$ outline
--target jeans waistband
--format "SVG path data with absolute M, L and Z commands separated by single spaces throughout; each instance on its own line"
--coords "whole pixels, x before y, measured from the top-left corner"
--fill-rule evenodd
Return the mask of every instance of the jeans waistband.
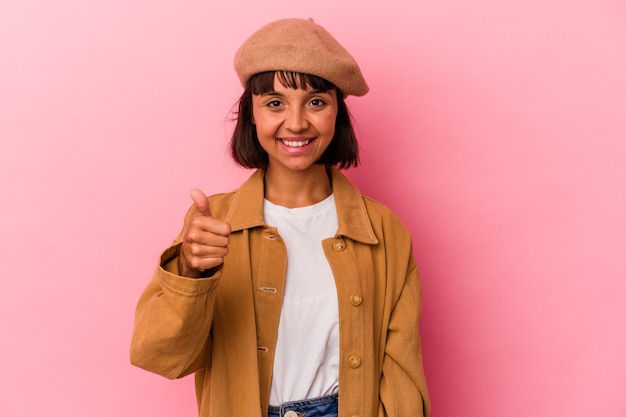
M 336 417 L 338 414 L 338 394 L 334 394 L 332 395 L 299 401 L 290 402 L 284 403 L 279 406 L 268 406 L 269 417 Z

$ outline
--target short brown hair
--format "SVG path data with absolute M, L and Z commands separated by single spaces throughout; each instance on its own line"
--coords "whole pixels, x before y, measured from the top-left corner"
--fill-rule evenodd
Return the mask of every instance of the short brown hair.
M 350 114 L 344 101 L 343 93 L 332 83 L 322 78 L 313 75 L 284 71 L 267 71 L 255 75 L 248 80 L 243 93 L 238 102 L 238 109 L 236 115 L 236 125 L 230 143 L 230 149 L 233 160 L 239 165 L 246 168 L 266 168 L 269 162 L 268 156 L 264 149 L 260 146 L 256 131 L 256 127 L 252 122 L 252 95 L 264 94 L 274 90 L 274 82 L 275 76 L 284 87 L 296 89 L 300 88 L 304 89 L 309 88 L 323 92 L 335 89 L 337 94 L 338 110 L 335 126 L 335 134 L 328 147 L 316 163 L 328 166 L 335 165 L 342 169 L 354 166 L 358 166 L 359 160 L 357 139 L 352 126 Z

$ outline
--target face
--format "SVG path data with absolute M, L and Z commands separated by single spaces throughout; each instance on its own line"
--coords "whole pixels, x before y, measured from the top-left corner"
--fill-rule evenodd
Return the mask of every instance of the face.
M 268 153 L 269 159 L 268 169 L 277 169 L 289 171 L 305 171 L 313 166 L 329 145 L 334 135 L 338 108 L 336 90 L 321 92 L 309 89 L 292 89 L 284 86 L 275 79 L 274 84 L 274 90 L 265 94 L 252 96 L 253 112 L 253 121 L 255 125 L 260 145 Z

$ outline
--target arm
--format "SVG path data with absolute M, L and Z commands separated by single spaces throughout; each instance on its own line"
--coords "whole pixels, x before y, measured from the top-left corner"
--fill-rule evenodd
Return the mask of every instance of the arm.
M 131 363 L 146 370 L 159 374 L 171 379 L 181 377 L 208 366 L 210 362 L 210 350 L 211 340 L 210 335 L 216 287 L 222 272 L 218 272 L 210 278 L 197 279 L 178 276 L 178 255 L 181 245 L 178 243 L 166 250 L 150 282 L 141 296 L 137 306 L 131 345 Z
M 191 195 L 195 204 L 185 217 L 183 230 L 170 248 L 165 251 L 151 281 L 141 296 L 136 310 L 134 330 L 131 345 L 131 363 L 169 378 L 178 378 L 208 366 L 210 360 L 211 342 L 210 331 L 212 323 L 216 287 L 221 275 L 221 266 L 228 249 L 230 225 L 212 216 L 207 197 L 199 190 L 193 189 Z
M 428 416 L 430 409 L 430 405 L 423 368 L 421 344 L 418 325 L 421 308 L 421 288 L 417 268 L 411 255 L 404 286 L 391 313 L 388 329 L 383 361 L 382 374 L 380 382 L 380 394 L 379 417 L 407 417 Z

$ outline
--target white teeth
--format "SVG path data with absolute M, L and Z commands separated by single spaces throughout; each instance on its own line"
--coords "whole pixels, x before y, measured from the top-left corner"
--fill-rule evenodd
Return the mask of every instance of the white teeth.
M 309 141 L 311 140 L 301 141 L 295 141 L 281 140 L 281 142 L 288 146 L 293 147 L 301 147 L 306 145 L 311 142 Z

